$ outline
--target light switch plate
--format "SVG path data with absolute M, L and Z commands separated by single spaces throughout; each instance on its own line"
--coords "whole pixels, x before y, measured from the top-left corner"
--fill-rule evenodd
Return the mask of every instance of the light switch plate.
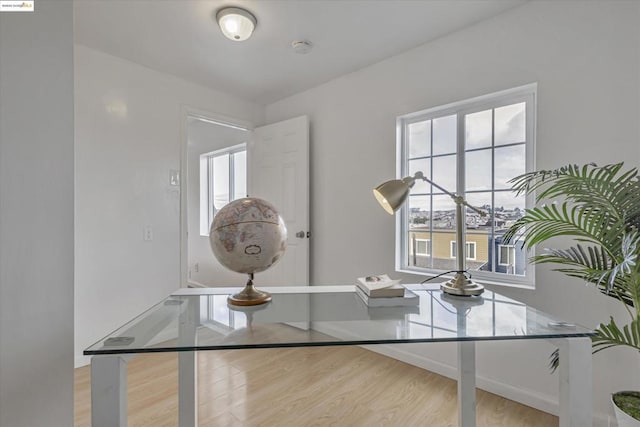
M 169 174 L 169 184 L 172 186 L 179 186 L 180 184 L 180 171 L 175 169 L 170 169 Z
M 143 240 L 146 241 L 152 241 L 153 239 L 153 229 L 151 225 L 145 225 L 143 229 Z

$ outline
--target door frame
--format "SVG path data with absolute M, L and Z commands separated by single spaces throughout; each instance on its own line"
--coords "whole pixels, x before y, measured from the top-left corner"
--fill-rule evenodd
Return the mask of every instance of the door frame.
M 183 104 L 181 107 L 180 118 L 181 122 L 180 127 L 180 235 L 180 269 L 179 288 L 185 288 L 189 286 L 188 271 L 188 190 L 187 186 L 188 178 L 188 123 L 189 117 L 219 125 L 238 128 L 249 132 L 253 132 L 254 124 L 248 121 L 234 118 Z

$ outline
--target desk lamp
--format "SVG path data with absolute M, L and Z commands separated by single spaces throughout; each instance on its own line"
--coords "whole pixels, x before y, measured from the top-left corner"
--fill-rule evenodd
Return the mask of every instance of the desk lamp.
M 380 185 L 373 190 L 374 195 L 384 210 L 388 213 L 392 215 L 400 208 L 405 201 L 416 180 L 421 180 L 425 181 L 451 197 L 456 205 L 456 234 L 457 268 L 455 275 L 451 280 L 441 284 L 441 290 L 447 294 L 461 296 L 476 296 L 484 293 L 484 288 L 482 285 L 472 281 L 467 275 L 466 266 L 466 255 L 463 224 L 464 218 L 463 206 L 470 208 L 481 216 L 485 216 L 486 213 L 475 207 L 468 204 L 465 200 L 463 196 L 454 194 L 426 178 L 422 172 L 418 170 L 413 177 L 409 176 L 401 179 L 390 180 Z

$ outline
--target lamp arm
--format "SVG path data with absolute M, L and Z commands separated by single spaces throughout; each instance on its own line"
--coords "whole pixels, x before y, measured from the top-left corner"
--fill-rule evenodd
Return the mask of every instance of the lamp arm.
M 486 212 L 483 211 L 467 203 L 466 200 L 463 199 L 461 203 L 472 210 L 479 214 L 482 217 L 486 216 Z
M 417 172 L 416 172 L 413 178 L 417 180 L 418 179 L 425 181 L 429 183 L 437 188 L 441 191 L 450 196 L 455 201 L 458 196 L 450 192 L 434 182 L 424 176 L 423 172 L 419 171 Z
M 452 193 L 448 191 L 439 185 L 424 176 L 423 172 L 419 171 L 415 173 L 413 179 L 415 180 L 419 179 L 429 183 L 452 198 L 456 204 L 461 204 L 469 208 L 477 213 L 482 217 L 486 216 L 486 212 L 483 211 L 467 203 L 465 199 L 461 196 Z

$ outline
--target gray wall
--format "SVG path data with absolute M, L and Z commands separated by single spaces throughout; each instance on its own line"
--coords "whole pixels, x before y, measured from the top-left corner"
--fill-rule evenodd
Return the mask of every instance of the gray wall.
M 0 427 L 73 426 L 73 263 L 74 257 L 73 234 L 73 179 L 74 173 L 73 134 L 73 14 L 71 1 L 41 2 L 36 3 L 35 12 L 0 13 Z

